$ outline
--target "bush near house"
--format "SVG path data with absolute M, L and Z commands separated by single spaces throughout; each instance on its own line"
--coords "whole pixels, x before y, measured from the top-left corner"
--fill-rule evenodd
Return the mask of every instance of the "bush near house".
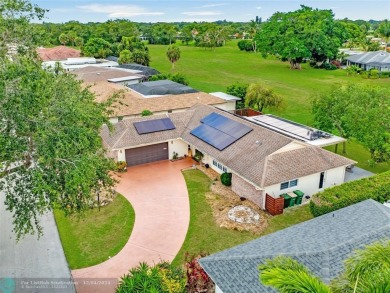
M 367 178 L 346 183 L 342 185 L 330 188 L 314 195 L 310 204 L 310 208 L 311 212 L 315 217 L 340 209 L 367 199 L 372 199 L 383 203 L 384 202 L 390 199 L 390 171 Z
M 237 44 L 239 49 L 242 51 L 253 51 L 253 44 L 252 40 L 239 40 Z
M 226 186 L 231 186 L 231 183 L 232 173 L 226 173 L 226 172 L 221 174 L 221 183 Z

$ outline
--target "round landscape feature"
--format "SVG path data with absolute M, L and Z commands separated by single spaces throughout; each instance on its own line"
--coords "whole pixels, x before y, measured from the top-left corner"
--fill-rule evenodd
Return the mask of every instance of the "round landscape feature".
M 233 221 L 238 223 L 247 224 L 256 224 L 258 223 L 260 219 L 260 215 L 252 209 L 246 206 L 240 205 L 229 210 L 228 214 L 228 218 Z

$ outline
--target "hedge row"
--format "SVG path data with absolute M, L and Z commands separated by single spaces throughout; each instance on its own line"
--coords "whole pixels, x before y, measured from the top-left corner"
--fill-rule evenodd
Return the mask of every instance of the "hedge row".
M 382 203 L 390 199 L 390 171 L 370 177 L 342 184 L 342 185 L 329 188 L 321 192 L 314 195 L 310 204 L 311 213 L 316 217 L 368 199 L 372 199 Z

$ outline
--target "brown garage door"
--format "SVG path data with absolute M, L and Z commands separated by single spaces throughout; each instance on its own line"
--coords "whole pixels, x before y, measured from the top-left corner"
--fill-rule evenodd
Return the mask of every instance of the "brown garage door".
M 168 142 L 136 148 L 130 149 L 126 149 L 125 153 L 127 165 L 131 166 L 148 163 L 163 160 L 168 160 Z

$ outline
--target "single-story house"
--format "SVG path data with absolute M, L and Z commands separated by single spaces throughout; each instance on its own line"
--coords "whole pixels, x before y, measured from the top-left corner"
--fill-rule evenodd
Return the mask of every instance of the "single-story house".
M 81 55 L 81 51 L 70 47 L 64 46 L 55 46 L 57 47 L 50 48 L 46 48 L 42 47 L 37 49 L 37 52 L 39 56 L 42 61 L 58 61 L 65 60 L 68 58 L 79 58 Z
M 348 67 L 350 65 L 356 65 L 360 67 L 365 70 L 376 69 L 380 71 L 390 71 L 390 53 L 383 51 L 376 51 L 374 52 L 368 52 L 360 54 L 353 55 L 346 58 Z
M 324 189 L 344 182 L 345 169 L 356 162 L 323 149 L 286 136 L 266 128 L 246 119 L 209 105 L 199 104 L 185 111 L 152 116 L 131 118 L 121 121 L 114 125 L 114 129 L 111 133 L 107 126 L 103 127 L 101 135 L 110 157 L 118 161 L 126 161 L 129 166 L 161 160 L 173 158 L 175 154 L 179 156 L 194 156 L 198 153 L 202 154 L 202 162 L 219 173 L 232 172 L 232 190 L 240 196 L 247 198 L 257 204 L 263 209 L 282 194 L 299 189 L 308 196 Z
M 73 71 L 72 70 L 72 74 L 75 74 L 77 79 L 82 81 L 86 83 L 93 83 L 103 81 L 111 82 L 117 84 L 124 85 L 128 85 L 140 83 L 144 78 L 141 71 L 136 71 L 136 72 L 118 68 L 116 67 L 109 67 L 109 68 L 90 65 L 86 67 L 80 68 Z
M 307 267 L 312 273 L 321 278 L 324 282 L 328 283 L 342 272 L 344 267 L 343 261 L 349 257 L 354 250 L 359 249 L 374 242 L 388 240 L 390 239 L 390 208 L 370 199 L 336 211 L 293 226 L 226 250 L 200 259 L 200 264 L 216 285 L 215 293 L 244 293 L 279 292 L 274 289 L 263 285 L 259 280 L 258 266 L 267 260 L 281 255 L 291 257 Z
M 42 62 L 42 67 L 46 69 L 51 69 L 55 68 L 57 62 L 58 63 L 59 63 L 64 70 L 67 71 L 72 71 L 81 68 L 87 67 L 91 65 L 93 65 L 97 67 L 114 67 L 119 66 L 117 62 L 110 61 L 103 59 L 96 59 L 93 57 L 80 57 L 76 58 L 68 58 L 65 60 L 61 60 L 53 61 L 55 60 L 46 61 Z
M 160 74 L 161 73 L 157 70 L 151 67 L 135 63 L 125 63 L 127 64 L 122 64 L 118 65 L 118 68 L 133 70 L 141 71 L 143 75 L 147 78 L 148 78 L 151 76 Z
M 236 100 L 230 99 L 226 99 L 192 89 L 192 88 L 170 81 L 164 80 L 160 80 L 131 85 L 128 87 L 106 81 L 86 82 L 84 84 L 90 87 L 90 91 L 94 93 L 98 102 L 105 101 L 114 94 L 120 92 L 122 95 L 119 102 L 113 105 L 113 112 L 110 121 L 117 124 L 118 121 L 141 116 L 142 110 L 148 110 L 156 114 L 175 113 L 184 111 L 197 104 L 212 105 L 228 111 L 233 111 L 236 107 Z M 168 88 L 172 89 L 170 92 Z

